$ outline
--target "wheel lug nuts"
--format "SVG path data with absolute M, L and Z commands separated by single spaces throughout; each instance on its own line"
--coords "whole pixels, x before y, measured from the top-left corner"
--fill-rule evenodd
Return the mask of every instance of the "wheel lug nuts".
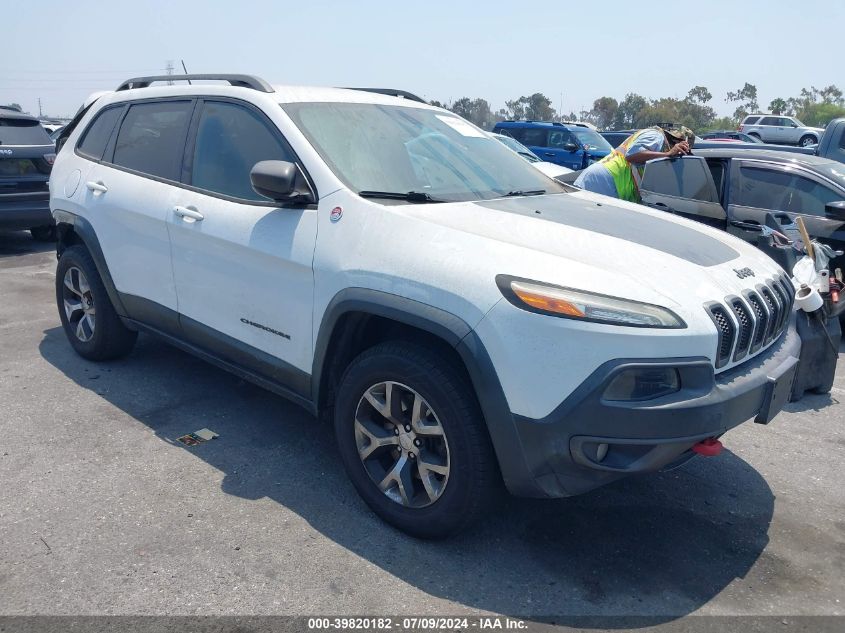
M 406 432 L 410 432 L 411 430 L 411 426 L 409 425 L 405 425 L 404 428 Z
M 394 435 L 399 435 L 400 432 L 398 428 L 395 428 L 394 431 Z
M 411 452 L 408 453 L 411 460 L 415 459 L 416 456 L 415 453 Z
M 414 441 L 414 445 L 418 447 L 420 447 L 422 443 L 420 439 L 418 438 L 417 437 Z

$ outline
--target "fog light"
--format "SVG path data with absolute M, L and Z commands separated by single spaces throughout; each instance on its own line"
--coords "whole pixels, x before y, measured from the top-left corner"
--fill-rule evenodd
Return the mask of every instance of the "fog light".
M 680 378 L 677 370 L 673 368 L 635 368 L 622 371 L 615 377 L 604 391 L 603 399 L 613 401 L 639 401 L 648 400 L 671 394 L 680 390 Z

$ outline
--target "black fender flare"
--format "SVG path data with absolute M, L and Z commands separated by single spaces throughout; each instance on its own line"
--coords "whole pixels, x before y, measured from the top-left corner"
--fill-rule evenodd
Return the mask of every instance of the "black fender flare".
M 66 248 L 65 237 L 68 231 L 72 230 L 90 253 L 108 294 L 110 300 L 118 315 L 124 318 L 128 316 L 119 293 L 116 288 L 107 265 L 99 240 L 93 227 L 88 220 L 76 214 L 61 210 L 55 210 L 53 213 L 58 231 L 57 254 L 60 258 L 62 251 Z
M 522 444 L 497 373 L 484 345 L 477 333 L 461 318 L 445 310 L 405 297 L 377 290 L 362 288 L 349 288 L 339 291 L 328 304 L 320 324 L 315 347 L 311 386 L 313 403 L 319 403 L 323 372 L 326 368 L 326 356 L 336 325 L 343 315 L 352 312 L 360 312 L 390 319 L 429 333 L 441 339 L 456 350 L 463 362 L 482 410 L 506 486 L 512 493 L 527 496 L 542 496 L 525 462 Z

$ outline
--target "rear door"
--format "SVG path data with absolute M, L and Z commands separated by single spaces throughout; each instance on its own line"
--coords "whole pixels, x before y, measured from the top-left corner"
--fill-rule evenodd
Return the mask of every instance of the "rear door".
M 731 181 L 728 210 L 731 221 L 755 224 L 765 224 L 766 213 L 773 212 L 777 214 L 781 223 L 788 227 L 800 215 L 803 219 L 810 235 L 840 250 L 845 249 L 845 230 L 843 221 L 830 219 L 825 216 L 825 205 L 832 201 L 845 200 L 845 190 L 808 170 L 760 160 L 743 160 L 733 159 L 731 169 Z M 749 241 L 755 241 L 759 233 L 729 224 L 729 232 Z
M 183 154 L 194 100 L 188 99 L 161 99 L 133 102 L 124 108 L 105 109 L 86 131 L 77 149 L 80 155 L 95 161 L 100 151 L 103 158 L 87 174 L 82 193 L 87 216 L 97 234 L 112 278 L 130 315 L 151 325 L 170 332 L 177 328 L 177 306 L 166 218 L 179 184 Z M 109 122 L 113 117 L 121 119 L 114 134 L 105 125 L 102 131 L 96 126 L 97 120 Z M 102 132 L 105 136 L 89 147 L 88 142 Z
M 687 156 L 680 158 L 665 158 L 653 160 L 646 163 L 640 189 L 643 204 L 661 210 L 667 211 L 724 229 L 727 216 L 722 206 L 712 171 L 703 157 Z
M 518 128 L 509 131 L 511 135 L 525 145 L 544 161 L 559 164 L 563 164 L 556 160 L 558 154 L 548 147 L 548 129 L 539 125 L 538 127 Z
M 173 262 L 181 325 L 186 337 L 202 348 L 301 392 L 311 368 L 312 317 L 314 280 L 312 267 L 317 231 L 317 212 L 314 204 L 285 208 L 253 191 L 249 173 L 257 162 L 269 159 L 300 163 L 277 127 L 256 106 L 235 100 L 210 98 L 200 102 L 193 123 L 183 178 L 186 186 L 179 190 L 166 214 L 172 240 Z
M 783 130 L 779 129 L 779 117 L 768 116 L 762 117 L 758 124 L 758 128 L 762 141 L 769 143 L 778 143 L 782 142 L 783 134 Z

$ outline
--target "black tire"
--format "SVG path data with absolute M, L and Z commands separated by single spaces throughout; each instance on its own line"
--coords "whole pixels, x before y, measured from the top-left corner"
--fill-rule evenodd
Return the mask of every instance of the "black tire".
M 806 135 L 801 137 L 799 141 L 799 146 L 804 147 L 818 142 L 814 136 L 810 135 Z
M 71 345 L 79 355 L 89 360 L 98 361 L 110 360 L 122 357 L 129 353 L 133 347 L 137 338 L 137 332 L 126 328 L 115 311 L 92 258 L 84 246 L 75 245 L 65 249 L 58 262 L 56 276 L 56 292 L 57 304 L 63 328 Z M 82 340 L 77 334 L 77 329 L 69 320 L 65 307 L 65 276 L 71 268 L 81 271 L 89 289 L 86 296 L 93 310 L 93 334 L 88 340 Z
M 499 490 L 500 475 L 488 433 L 473 390 L 460 370 L 444 357 L 419 345 L 402 341 L 390 341 L 378 345 L 366 351 L 351 362 L 341 379 L 334 410 L 334 428 L 343 464 L 353 484 L 363 499 L 376 514 L 391 525 L 415 537 L 431 539 L 451 536 L 472 524 L 486 509 Z M 410 507 L 388 497 L 374 482 L 359 456 L 355 433 L 356 415 L 360 400 L 371 387 L 385 381 L 392 381 L 409 387 L 424 399 L 438 420 L 448 443 L 449 467 L 448 478 L 438 499 L 423 507 Z
M 57 235 L 56 226 L 54 225 L 50 225 L 46 226 L 34 227 L 29 229 L 32 237 L 35 241 L 51 242 L 56 240 Z

